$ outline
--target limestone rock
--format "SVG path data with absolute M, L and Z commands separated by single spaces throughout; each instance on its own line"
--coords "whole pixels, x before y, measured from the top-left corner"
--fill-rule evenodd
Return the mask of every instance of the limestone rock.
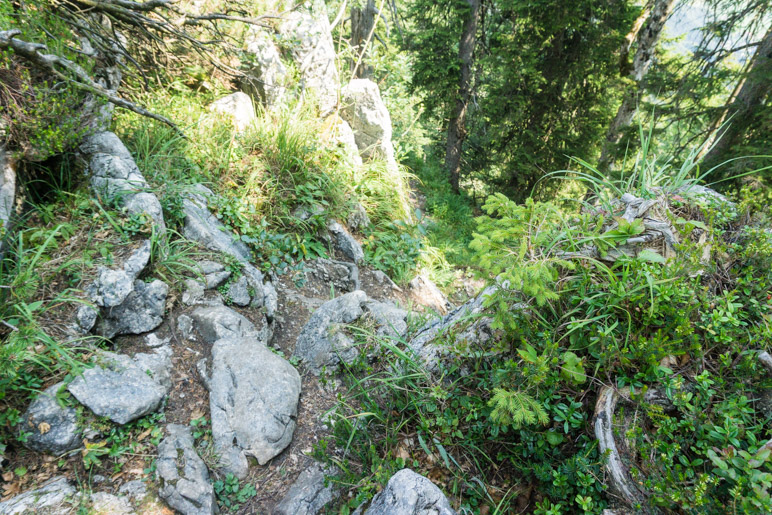
M 333 246 L 345 256 L 352 261 L 357 264 L 361 263 L 364 258 L 364 253 L 361 246 L 341 224 L 336 221 L 330 221 L 328 224 L 328 229 L 331 233 Z
M 451 306 L 447 298 L 429 278 L 423 275 L 419 275 L 409 282 L 408 287 L 410 293 L 414 300 L 419 304 L 430 308 L 442 314 L 447 313 Z
M 193 329 L 194 329 L 194 324 L 193 320 L 190 316 L 182 314 L 178 316 L 177 321 L 177 329 L 180 333 L 183 338 L 190 340 L 195 341 L 196 339 Z
M 441 490 L 428 479 L 408 469 L 403 469 L 392 476 L 384 489 L 375 496 L 369 508 L 363 513 L 366 515 L 455 515 L 455 511 L 451 507 L 449 502 Z
M 356 143 L 362 156 L 366 158 L 379 157 L 385 160 L 389 167 L 396 167 L 396 163 L 392 141 L 392 127 L 389 113 L 381 98 L 378 86 L 372 81 L 368 79 L 354 79 L 342 89 L 341 94 L 342 107 L 341 112 L 341 117 L 348 122 L 354 133 Z
M 160 480 L 159 496 L 171 507 L 184 515 L 210 515 L 217 512 L 214 490 L 209 480 L 209 475 L 206 465 L 196 452 L 194 446 L 194 441 L 189 428 L 181 425 L 171 424 L 166 427 L 169 434 L 158 446 L 157 474 Z
M 306 269 L 308 274 L 323 282 L 332 285 L 337 292 L 349 292 L 360 289 L 359 273 L 359 269 L 357 265 L 353 263 L 333 260 L 320 258 L 307 262 Z
M 210 104 L 209 110 L 222 115 L 231 119 L 237 131 L 242 132 L 246 130 L 256 119 L 255 110 L 251 98 L 246 94 L 242 92 L 236 92 L 219 99 Z
M 404 336 L 407 331 L 407 312 L 391 303 L 374 301 L 367 301 L 364 306 L 365 311 L 370 315 L 377 325 L 377 334 L 398 337 Z
M 408 345 L 430 371 L 436 371 L 440 363 L 440 358 L 448 353 L 448 345 L 436 342 L 440 336 L 451 330 L 455 332 L 455 343 L 473 343 L 477 345 L 483 345 L 490 341 L 495 335 L 491 327 L 492 319 L 483 315 L 485 299 L 496 291 L 497 286 L 491 286 L 482 291 L 478 296 L 455 309 L 444 317 L 433 320 L 429 322 L 413 336 Z M 514 310 L 525 306 L 513 306 Z
M 228 290 L 228 297 L 232 303 L 238 306 L 248 306 L 251 300 L 249 293 L 247 280 L 245 276 L 241 276 L 239 279 L 231 283 Z
M 348 227 L 355 231 L 360 231 L 370 226 L 371 222 L 365 208 L 358 201 L 347 217 L 347 223 Z
M 252 306 L 257 307 L 262 306 L 264 301 L 263 280 L 263 274 L 250 264 L 251 252 L 245 244 L 237 239 L 227 229 L 208 209 L 208 199 L 214 194 L 207 188 L 200 184 L 195 186 L 194 191 L 188 193 L 183 202 L 183 208 L 185 215 L 184 221 L 183 234 L 186 238 L 200 243 L 210 250 L 218 251 L 236 258 L 242 265 L 242 272 L 247 278 L 249 286 L 254 289 L 255 293 L 252 299 Z
M 256 338 L 264 345 L 267 341 L 266 333 L 257 330 L 253 324 L 247 319 L 235 311 L 225 306 L 214 306 L 210 307 L 202 307 L 195 310 L 191 315 L 196 324 L 196 328 L 206 342 L 213 343 L 222 338 L 236 339 L 250 336 Z
M 164 338 L 162 339 L 158 337 L 154 332 L 145 336 L 145 343 L 147 347 L 155 348 L 163 346 L 167 344 L 171 341 L 171 337 Z
M 315 515 L 321 511 L 324 506 L 332 500 L 334 494 L 332 485 L 325 486 L 325 473 L 320 464 L 313 464 L 302 472 L 284 497 L 273 510 L 273 515 Z
M 363 163 L 356 141 L 354 133 L 348 122 L 336 114 L 334 114 L 325 119 L 324 132 L 326 139 L 343 150 L 345 156 L 355 168 L 361 167 Z
M 162 346 L 152 354 L 138 354 L 133 357 L 109 352 L 102 352 L 97 355 L 96 366 L 86 370 L 69 385 L 68 389 L 75 398 L 97 415 L 106 417 L 119 424 L 124 424 L 155 411 L 171 388 L 170 370 L 171 366 L 171 348 Z
M 310 9 L 301 7 L 286 14 L 279 28 L 279 32 L 289 49 L 300 73 L 304 94 L 309 92 L 318 99 L 321 113 L 325 114 L 333 110 L 337 103 L 337 96 L 339 85 L 339 78 L 335 61 L 336 54 L 324 3 L 318 2 Z
M 360 289 L 324 303 L 315 311 L 301 331 L 295 346 L 294 355 L 302 361 L 312 373 L 318 375 L 324 367 L 335 367 L 342 361 L 350 363 L 358 356 L 358 352 L 351 341 L 341 331 L 341 324 L 349 324 L 360 318 L 363 313 L 363 306 L 367 300 L 367 295 Z
M 145 240 L 130 256 L 124 263 L 122 268 L 118 270 L 102 267 L 98 269 L 96 280 L 86 288 L 86 292 L 92 301 L 101 307 L 111 308 L 121 304 L 133 290 L 133 283 L 148 264 L 151 254 L 151 240 Z
M 146 283 L 140 280 L 135 281 L 133 290 L 120 305 L 104 310 L 103 317 L 97 324 L 97 331 L 107 338 L 122 334 L 141 334 L 153 330 L 162 323 L 169 286 L 162 281 L 156 279 L 150 283 Z
M 213 344 L 210 363 L 205 372 L 205 381 L 210 393 L 210 410 L 215 451 L 220 458 L 219 464 L 224 473 L 232 473 L 241 479 L 248 473 L 247 455 L 254 457 L 260 465 L 264 465 L 289 445 L 296 426 L 297 408 L 301 387 L 300 375 L 290 363 L 271 351 L 260 341 L 252 337 L 219 339 Z
M 77 414 L 74 408 L 60 406 L 56 396 L 63 383 L 57 383 L 44 391 L 32 402 L 22 418 L 20 429 L 28 435 L 24 443 L 26 447 L 32 450 L 56 455 L 60 455 L 68 451 L 81 447 L 80 430 L 77 424 Z
M 242 85 L 245 92 L 270 109 L 282 105 L 286 93 L 285 86 L 287 79 L 287 70 L 281 60 L 279 52 L 271 36 L 261 27 L 253 26 L 249 30 L 245 38 L 246 53 L 249 54 L 251 67 Z
M 125 208 L 130 215 L 148 214 L 162 234 L 166 230 L 162 209 L 157 197 L 148 191 L 149 186 L 130 153 L 120 139 L 112 132 L 104 131 L 92 134 L 86 137 L 79 148 L 87 163 L 86 169 L 90 177 L 90 183 L 93 190 L 108 201 Z
M 7 515 L 13 515 L 31 513 L 68 513 L 77 506 L 76 493 L 75 489 L 64 476 L 51 479 L 39 487 L 15 496 L 8 500 L 0 503 L 0 513 Z
M 135 513 L 131 504 L 127 498 L 118 496 L 105 492 L 96 492 L 91 494 L 91 509 L 88 513 L 96 515 L 132 515 Z
M 15 165 L 9 153 L 5 151 L 4 146 L 0 145 L 0 230 L 4 228 L 10 228 L 11 217 L 15 211 L 16 177 Z

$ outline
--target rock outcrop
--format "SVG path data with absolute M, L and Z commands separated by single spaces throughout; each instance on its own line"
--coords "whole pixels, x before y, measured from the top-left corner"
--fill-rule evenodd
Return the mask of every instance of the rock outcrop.
M 254 122 L 256 118 L 254 106 L 250 97 L 246 94 L 242 92 L 236 92 L 219 99 L 210 104 L 209 110 L 229 118 L 238 132 L 243 132 Z
M 326 114 L 332 111 L 337 104 L 339 78 L 335 61 L 336 54 L 324 2 L 315 2 L 310 9 L 301 7 L 286 14 L 279 28 L 282 44 L 287 46 L 300 73 L 302 86 L 304 94 L 310 94 L 318 100 L 321 113 Z
M 422 306 L 428 307 L 441 314 L 447 313 L 451 306 L 447 298 L 439 289 L 434 282 L 424 275 L 418 275 L 408 283 L 408 288 L 409 292 L 415 301 Z
M 149 191 L 149 186 L 130 153 L 121 140 L 113 132 L 103 131 L 87 136 L 80 146 L 80 151 L 86 162 L 86 170 L 89 175 L 92 189 L 105 200 L 125 209 L 129 215 L 147 214 L 151 218 L 159 232 L 164 233 L 166 228 L 160 203 L 157 197 Z
M 168 435 L 158 446 L 157 474 L 160 481 L 159 496 L 171 507 L 183 515 L 211 515 L 217 512 L 214 490 L 209 480 L 209 475 L 206 465 L 196 452 L 194 446 L 194 441 L 189 428 L 181 425 L 171 424 L 167 426 Z
M 333 247 L 347 258 L 359 265 L 364 259 L 364 253 L 362 248 L 358 241 L 338 222 L 333 220 L 328 223 L 327 227 L 330 232 Z
M 278 107 L 282 105 L 286 94 L 287 70 L 281 60 L 279 52 L 272 37 L 264 28 L 255 26 L 250 28 L 245 38 L 245 46 L 248 57 L 248 71 L 247 76 L 242 82 L 242 89 L 256 101 L 271 109 Z
M 341 116 L 351 127 L 354 133 L 356 143 L 362 156 L 366 158 L 379 157 L 385 160 L 389 167 L 397 167 L 392 140 L 392 127 L 390 115 L 382 100 L 377 84 L 368 79 L 354 79 L 341 90 Z
M 456 512 L 452 509 L 448 500 L 441 490 L 428 479 L 408 469 L 403 469 L 392 476 L 385 488 L 374 497 L 369 507 L 363 515 L 455 515 Z
M 170 371 L 171 367 L 171 349 L 167 347 L 160 347 L 150 354 L 140 353 L 133 357 L 109 352 L 101 352 L 96 357 L 95 366 L 84 371 L 82 375 L 73 380 L 68 387 L 69 392 L 81 403 L 97 415 L 106 417 L 118 424 L 124 424 L 157 410 L 171 387 Z

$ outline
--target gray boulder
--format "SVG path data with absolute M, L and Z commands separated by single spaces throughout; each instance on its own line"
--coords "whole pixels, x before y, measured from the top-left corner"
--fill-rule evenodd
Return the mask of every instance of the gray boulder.
M 167 346 L 158 348 L 153 354 L 137 353 L 134 357 L 108 352 L 102 352 L 97 355 L 95 367 L 86 370 L 68 386 L 69 392 L 81 403 L 97 415 L 106 417 L 118 424 L 124 424 L 148 414 L 158 409 L 163 399 L 171 388 L 171 349 Z
M 46 482 L 38 488 L 20 494 L 0 503 L 0 513 L 7 515 L 12 515 L 32 513 L 71 513 L 78 504 L 76 497 L 76 490 L 65 477 L 56 477 Z
M 335 60 L 336 54 L 324 2 L 316 1 L 310 9 L 302 6 L 286 14 L 279 28 L 280 35 L 287 46 L 300 73 L 304 94 L 309 92 L 318 99 L 321 114 L 330 113 L 336 107 L 339 85 L 339 78 Z
M 92 134 L 86 137 L 79 148 L 86 161 L 86 171 L 90 176 L 90 183 L 93 190 L 103 198 L 116 205 L 124 207 L 129 214 L 148 214 L 162 234 L 166 228 L 160 203 L 155 195 L 149 192 L 149 186 L 130 153 L 120 139 L 112 132 L 104 131 Z
M 210 410 L 215 451 L 219 457 L 219 465 L 224 473 L 232 473 L 241 479 L 248 473 L 248 456 L 254 457 L 260 465 L 264 465 L 289 445 L 296 426 L 297 408 L 301 387 L 300 375 L 290 363 L 271 351 L 260 341 L 251 337 L 217 339 L 212 348 L 211 361 L 204 369 L 205 382 L 210 393 Z
M 419 304 L 423 306 L 428 307 L 442 314 L 447 313 L 451 306 L 447 298 L 429 278 L 423 275 L 418 275 L 408 283 L 408 289 L 414 300 Z
M 169 288 L 167 284 L 157 279 L 150 283 L 146 283 L 140 280 L 135 281 L 133 290 L 120 305 L 108 309 L 104 309 L 102 318 L 97 322 L 97 331 L 108 339 L 120 334 L 141 334 L 153 330 L 162 323 L 166 304 L 166 299 Z
M 374 301 L 369 301 L 364 304 L 364 309 L 375 322 L 377 326 L 377 334 L 382 336 L 385 335 L 393 337 L 399 337 L 404 336 L 407 331 L 407 311 L 400 308 L 391 303 Z
M 192 312 L 191 315 L 201 336 L 209 343 L 213 343 L 222 338 L 228 338 L 233 339 L 247 337 L 257 338 L 264 345 L 267 341 L 267 336 L 264 331 L 258 331 L 250 321 L 232 309 L 222 306 L 201 307 Z
M 57 383 L 44 391 L 33 401 L 25 413 L 21 421 L 20 430 L 28 435 L 24 443 L 25 447 L 35 451 L 56 455 L 60 455 L 68 451 L 81 447 L 80 431 L 77 424 L 77 411 L 73 408 L 60 406 L 56 396 L 63 383 Z
M 353 345 L 353 341 L 342 332 L 342 324 L 349 324 L 360 318 L 363 313 L 363 306 L 368 299 L 364 291 L 357 290 L 324 303 L 315 311 L 301 331 L 298 337 L 293 355 L 301 360 L 312 373 L 318 375 L 324 367 L 335 367 L 342 361 L 348 363 L 352 362 L 360 353 Z
M 332 484 L 325 486 L 325 473 L 320 464 L 313 464 L 302 472 L 284 497 L 276 506 L 273 511 L 273 515 L 315 515 L 321 511 L 323 507 L 333 499 L 334 493 Z
M 314 277 L 324 283 L 332 285 L 337 292 L 349 292 L 360 289 L 359 272 L 359 268 L 355 263 L 333 260 L 323 258 L 319 258 L 306 263 L 306 274 Z
M 219 99 L 210 104 L 209 110 L 231 119 L 232 122 L 237 131 L 242 132 L 246 130 L 256 119 L 255 110 L 251 98 L 246 94 L 242 92 L 236 92 Z
M 456 512 L 452 509 L 448 500 L 441 490 L 428 479 L 408 469 L 403 469 L 392 476 L 385 488 L 374 497 L 370 506 L 363 514 L 368 515 L 455 515 Z
M 389 113 L 381 98 L 378 86 L 372 81 L 368 79 L 354 79 L 341 90 L 341 97 L 342 103 L 341 116 L 351 127 L 354 133 L 356 143 L 362 156 L 366 158 L 378 157 L 385 160 L 389 168 L 397 168 L 392 141 L 392 126 Z
M 247 94 L 270 109 L 282 105 L 285 95 L 285 86 L 287 79 L 287 70 L 281 60 L 279 52 L 271 36 L 261 27 L 254 26 L 249 29 L 245 38 L 245 46 L 251 67 L 242 83 L 242 87 Z
M 346 257 L 357 264 L 361 263 L 364 258 L 364 253 L 362 247 L 342 225 L 336 221 L 330 221 L 328 224 L 328 229 L 331 233 L 333 246 Z
M 172 508 L 185 515 L 210 515 L 217 512 L 214 490 L 209 480 L 209 476 L 206 464 L 197 454 L 194 447 L 194 441 L 189 428 L 181 425 L 171 424 L 167 426 L 168 435 L 158 446 L 157 474 L 160 481 L 159 496 Z

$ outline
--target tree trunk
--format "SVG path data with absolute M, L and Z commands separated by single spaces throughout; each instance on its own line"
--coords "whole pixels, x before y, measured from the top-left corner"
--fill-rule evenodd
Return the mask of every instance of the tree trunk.
M 472 71 L 477 29 L 480 12 L 480 0 L 467 0 L 470 10 L 464 24 L 459 46 L 460 73 L 458 94 L 455 106 L 449 122 L 445 162 L 445 166 L 448 171 L 453 192 L 459 193 L 459 181 L 463 143 L 466 137 L 465 119 L 472 90 Z
M 711 139 L 718 137 L 717 133 L 725 121 L 730 120 L 720 139 L 714 143 L 702 160 L 702 168 L 707 170 L 717 165 L 731 148 L 741 134 L 747 129 L 753 118 L 753 114 L 756 108 L 761 105 L 772 88 L 772 82 L 769 77 L 772 72 L 772 26 L 760 42 L 748 68 L 747 74 L 740 80 L 734 94 L 729 98 L 727 104 L 713 126 Z
M 637 28 L 641 26 L 639 17 L 631 32 L 634 36 L 637 43 L 637 47 L 635 55 L 627 76 L 634 81 L 634 87 L 628 87 L 621 104 L 607 132 L 598 166 L 600 171 L 605 171 L 613 167 L 615 157 L 614 152 L 622 136 L 623 130 L 630 125 L 637 110 L 637 98 L 642 81 L 649 69 L 653 60 L 655 49 L 663 28 L 674 7 L 676 0 L 656 0 L 641 31 Z M 647 15 L 645 9 L 643 15 Z
M 366 47 L 369 43 L 368 39 L 376 21 L 377 11 L 375 4 L 375 0 L 367 0 L 365 7 L 361 8 L 356 6 L 352 6 L 351 11 L 351 46 L 354 51 L 355 58 L 351 63 L 352 70 L 355 74 L 354 78 L 367 78 L 371 76 L 372 70 L 368 63 L 366 53 Z M 358 55 L 362 55 L 361 61 L 358 67 L 355 69 Z

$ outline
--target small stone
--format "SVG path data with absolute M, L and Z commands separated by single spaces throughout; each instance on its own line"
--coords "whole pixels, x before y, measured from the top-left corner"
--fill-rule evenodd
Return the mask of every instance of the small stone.
M 228 293 L 228 297 L 233 304 L 243 307 L 249 305 L 251 300 L 248 289 L 248 283 L 245 276 L 241 276 L 229 286 Z
M 59 455 L 82 446 L 80 438 L 80 431 L 77 424 L 77 413 L 75 409 L 70 407 L 63 407 L 58 403 L 57 394 L 65 383 L 57 383 L 44 391 L 34 400 L 25 413 L 21 421 L 20 430 L 28 436 L 24 441 L 25 447 L 40 452 Z
M 390 303 L 374 301 L 369 301 L 365 303 L 365 309 L 376 323 L 378 327 L 377 334 L 398 337 L 404 336 L 407 331 L 407 324 L 406 320 L 408 312 Z
M 76 313 L 76 319 L 77 329 L 80 333 L 85 334 L 89 333 L 94 326 L 95 326 L 98 315 L 98 311 L 90 305 L 82 304 L 78 309 Z
M 354 263 L 359 264 L 364 258 L 364 253 L 361 246 L 341 224 L 335 221 L 328 222 L 328 229 L 332 235 L 333 241 L 333 246 L 345 256 L 353 261 Z
M 185 279 L 184 283 L 186 287 L 182 295 L 182 303 L 189 306 L 200 303 L 203 299 L 205 295 L 205 285 L 201 281 L 193 279 Z
M 239 132 L 246 130 L 256 119 L 254 107 L 251 98 L 246 94 L 242 92 L 236 92 L 217 100 L 210 105 L 209 110 L 224 115 L 232 120 L 234 125 Z
M 139 480 L 132 480 L 122 485 L 119 489 L 119 493 L 127 496 L 131 500 L 135 502 L 140 501 L 146 497 L 148 493 L 147 487 L 143 481 Z
M 200 271 L 201 275 L 207 275 L 219 272 L 225 271 L 225 266 L 221 263 L 209 260 L 204 260 L 196 263 L 196 267 Z
M 134 283 L 134 290 L 130 293 L 122 304 L 104 312 L 103 317 L 97 324 L 98 332 L 107 338 L 123 334 L 141 334 L 153 330 L 162 323 L 169 286 L 161 280 L 155 280 L 149 284 L 137 279 Z
M 261 341 L 264 345 L 266 340 L 249 320 L 235 311 L 225 306 L 214 306 L 212 307 L 202 307 L 197 309 L 192 313 L 192 317 L 196 324 L 199 334 L 209 343 L 213 343 L 222 338 L 239 338 L 247 336 L 251 336 Z
M 415 514 L 452 515 L 456 513 L 441 490 L 428 479 L 408 469 L 403 469 L 391 477 L 385 488 L 374 497 L 370 506 L 363 515 L 411 515 Z
M 193 329 L 194 327 L 194 321 L 190 316 L 186 315 L 180 315 L 177 319 L 177 329 L 180 333 L 183 338 L 189 340 L 195 341 L 196 339 Z
M 157 336 L 156 333 L 151 333 L 145 336 L 145 342 L 146 346 L 153 348 L 160 347 L 167 344 L 171 341 L 171 337 L 169 337 L 162 339 Z
M 273 515 L 315 515 L 321 511 L 325 505 L 332 500 L 334 494 L 332 484 L 325 486 L 325 474 L 320 464 L 313 464 L 302 472 L 284 497 L 274 509 Z
M 96 492 L 91 495 L 91 502 L 92 504 L 90 513 L 97 515 L 132 515 L 135 513 L 128 499 L 116 496 L 106 492 Z
M 423 275 L 419 275 L 410 281 L 408 287 L 411 295 L 417 303 L 430 308 L 441 314 L 447 313 L 451 306 L 447 298 L 429 278 Z
M 189 428 L 181 425 L 171 424 L 167 428 L 169 435 L 158 446 L 157 472 L 160 482 L 159 495 L 172 508 L 185 515 L 210 515 L 216 513 L 217 509 L 213 487 L 210 482 L 207 468 L 204 462 L 195 451 L 194 441 Z
M 371 222 L 365 209 L 361 203 L 357 202 L 347 218 L 347 224 L 353 231 L 360 231 L 370 226 Z
M 205 276 L 206 282 L 206 288 L 211 289 L 216 288 L 223 284 L 231 275 L 230 271 L 225 270 L 218 272 L 214 272 Z

